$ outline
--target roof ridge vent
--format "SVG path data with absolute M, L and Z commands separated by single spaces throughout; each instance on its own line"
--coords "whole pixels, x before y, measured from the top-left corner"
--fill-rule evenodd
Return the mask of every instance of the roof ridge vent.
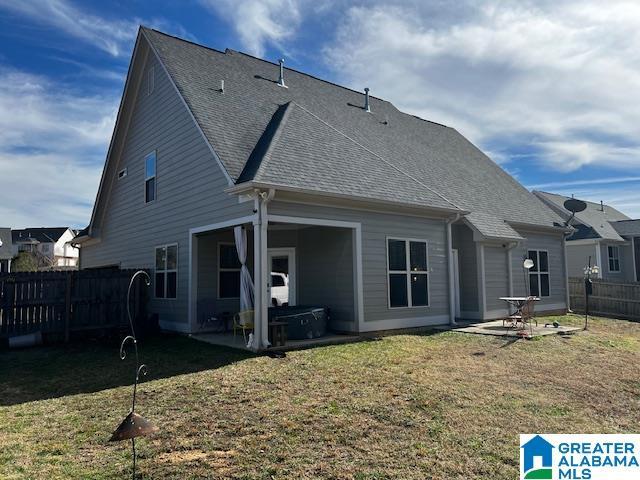
M 279 76 L 279 80 L 277 84 L 277 85 L 281 87 L 288 88 L 284 80 L 284 62 L 285 62 L 284 58 L 280 58 L 282 59 L 279 59 L 279 69 L 280 71 Z
M 365 94 L 365 101 L 364 110 L 367 112 L 371 112 L 370 105 L 369 88 L 367 87 L 364 88 Z

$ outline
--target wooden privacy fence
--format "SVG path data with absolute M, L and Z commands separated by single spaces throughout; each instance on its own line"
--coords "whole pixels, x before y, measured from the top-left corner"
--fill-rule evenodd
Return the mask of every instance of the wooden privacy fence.
M 613 283 L 597 279 L 593 279 L 593 292 L 589 299 L 589 314 L 604 316 L 640 321 L 640 283 Z M 585 306 L 585 291 L 583 278 L 569 278 L 569 284 L 571 310 L 584 314 Z
M 136 270 L 105 269 L 100 270 L 21 272 L 0 274 L 0 338 L 7 338 L 37 332 L 41 332 L 46 340 L 68 340 L 72 332 L 119 328 L 129 324 L 126 311 L 127 291 L 130 280 Z M 146 300 L 146 288 L 141 288 L 141 284 L 138 280 L 132 292 L 131 312 L 134 318 L 145 314 Z

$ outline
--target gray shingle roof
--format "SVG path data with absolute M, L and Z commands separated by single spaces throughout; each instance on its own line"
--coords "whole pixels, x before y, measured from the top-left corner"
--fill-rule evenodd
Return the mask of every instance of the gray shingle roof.
M 640 219 L 636 219 L 634 220 L 623 220 L 611 222 L 611 224 L 618 234 L 628 237 L 633 236 L 640 236 Z
M 14 244 L 22 239 L 32 238 L 42 243 L 57 242 L 62 235 L 67 231 L 67 227 L 39 227 L 35 228 L 31 228 L 16 230 L 12 230 L 12 237 Z
M 569 239 L 596 238 L 601 238 L 606 240 L 619 241 L 625 240 L 618 233 L 611 223 L 622 220 L 629 220 L 628 216 L 608 205 L 601 206 L 600 203 L 585 201 L 587 208 L 582 212 L 576 213 L 575 220 L 571 223 L 579 222 L 592 229 L 591 236 L 583 234 L 589 231 L 583 228 L 579 232 L 583 232 L 580 237 L 572 237 Z M 533 192 L 538 196 L 544 199 L 560 211 L 568 218 L 570 212 L 564 208 L 564 202 L 571 197 L 545 192 Z
M 143 32 L 154 48 L 233 181 L 240 182 L 251 179 L 402 203 L 479 212 L 471 221 L 479 222 L 478 229 L 497 236 L 505 232 L 504 221 L 549 226 L 561 221 L 559 217 L 454 129 L 402 113 L 390 103 L 375 97 L 371 98 L 371 113 L 364 112 L 364 94 L 285 68 L 286 89 L 277 85 L 279 65 L 230 50 L 223 52 L 200 46 L 144 27 Z M 221 79 L 225 82 L 224 94 L 219 91 Z
M 13 257 L 12 250 L 12 243 L 11 228 L 0 228 L 0 259 L 9 259 Z
M 256 161 L 252 155 L 239 179 L 252 179 L 258 182 L 301 188 L 305 190 L 341 194 L 347 193 L 361 198 L 378 199 L 394 202 L 451 209 L 455 206 L 409 175 L 396 168 L 374 153 L 338 131 L 307 110 L 293 102 L 288 102 L 273 115 L 278 126 L 266 130 L 267 139 L 259 144 L 269 143 L 264 152 L 260 146 Z M 350 158 L 346 164 L 344 158 Z
M 490 214 L 476 211 L 469 214 L 465 218 L 484 236 L 488 238 L 495 238 L 515 240 L 521 240 L 524 238 L 506 222 Z

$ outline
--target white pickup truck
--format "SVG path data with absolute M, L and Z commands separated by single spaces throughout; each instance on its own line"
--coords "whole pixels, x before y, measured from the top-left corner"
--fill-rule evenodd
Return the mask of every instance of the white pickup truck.
M 288 305 L 289 299 L 289 279 L 287 274 L 276 272 L 271 272 L 270 293 L 272 306 L 284 306 Z

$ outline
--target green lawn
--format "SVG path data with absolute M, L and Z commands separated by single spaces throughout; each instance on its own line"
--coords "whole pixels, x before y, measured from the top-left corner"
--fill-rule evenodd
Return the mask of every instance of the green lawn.
M 388 336 L 372 341 L 291 352 L 283 359 L 257 357 L 215 347 L 181 337 L 166 337 L 140 342 L 141 355 L 151 372 L 140 388 L 138 411 L 161 428 L 156 436 L 139 441 L 141 478 L 348 479 L 513 479 L 518 477 L 518 433 L 592 433 L 635 432 L 640 424 L 640 325 L 624 321 L 595 319 L 589 331 L 565 337 L 552 336 L 530 341 L 446 332 Z M 108 443 L 109 435 L 129 410 L 132 360 L 118 361 L 116 345 L 89 344 L 0 353 L 0 478 L 87 479 L 125 478 L 130 466 L 129 443 Z M 559 317 L 561 324 L 580 324 L 579 317 Z

